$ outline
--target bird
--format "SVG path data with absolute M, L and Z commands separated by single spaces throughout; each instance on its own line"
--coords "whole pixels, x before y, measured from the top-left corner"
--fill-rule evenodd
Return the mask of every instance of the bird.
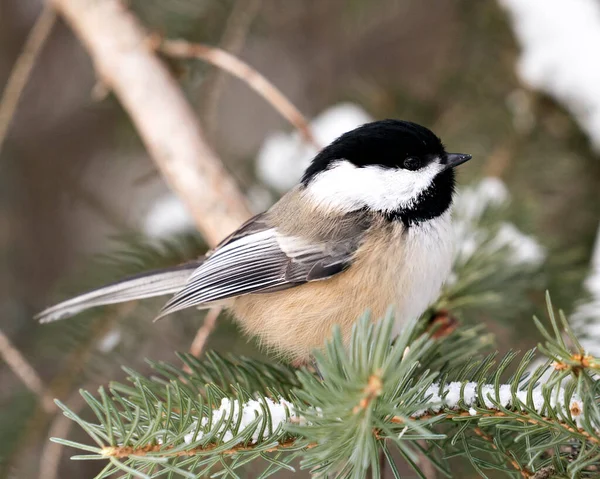
M 88 308 L 168 294 L 173 295 L 160 312 L 158 318 L 191 307 L 202 309 L 219 306 L 229 309 L 244 331 L 268 349 L 296 363 L 306 363 L 332 333 L 333 326 L 338 325 L 344 341 L 349 341 L 353 324 L 367 310 L 373 318 L 382 318 L 391 306 L 395 314 L 393 335 L 397 335 L 408 321 L 419 318 L 438 297 L 452 267 L 453 245 L 451 210 L 455 187 L 455 168 L 471 159 L 471 155 L 447 152 L 441 140 L 430 129 L 410 121 L 387 119 L 364 124 L 342 135 L 315 155 L 298 183 L 268 210 L 253 217 L 200 259 L 168 269 L 151 271 L 96 289 L 48 308 L 37 315 L 38 321 L 45 323 L 72 316 Z

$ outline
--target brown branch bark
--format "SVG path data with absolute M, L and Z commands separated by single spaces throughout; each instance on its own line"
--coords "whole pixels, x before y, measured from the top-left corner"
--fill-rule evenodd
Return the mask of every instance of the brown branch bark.
M 147 33 L 132 14 L 117 0 L 49 0 L 66 20 L 86 47 L 92 58 L 101 81 L 113 91 L 129 114 L 142 139 L 168 184 L 180 197 L 191 213 L 199 230 L 211 245 L 215 245 L 250 216 L 245 200 L 234 181 L 217 156 L 205 141 L 197 119 L 175 80 L 161 61 L 156 57 Z
M 190 353 L 198 358 L 202 354 L 208 338 L 214 329 L 219 315 L 222 310 L 221 306 L 215 306 L 207 312 L 204 321 L 204 323 L 198 330 L 190 348 Z
M 4 360 L 14 373 L 25 385 L 28 389 L 38 396 L 44 410 L 49 413 L 56 411 L 56 407 L 51 396 L 48 392 L 39 376 L 35 370 L 24 357 L 16 347 L 12 344 L 7 336 L 0 329 L 0 357 Z
M 243 47 L 252 23 L 259 11 L 263 0 L 236 0 L 233 7 L 226 24 L 225 30 L 219 43 L 221 49 L 228 52 L 234 56 L 238 56 Z M 202 87 L 203 109 L 203 123 L 209 139 L 214 138 L 216 128 L 218 121 L 218 106 L 225 83 L 226 76 L 225 71 L 218 67 L 213 69 L 208 74 L 206 79 Z
M 161 451 L 161 457 L 180 457 L 201 454 L 216 448 L 214 443 L 185 450 L 169 451 L 173 446 L 165 448 L 162 444 L 151 443 L 140 447 L 122 446 L 102 446 L 102 455 L 106 457 L 125 458 L 132 456 L 144 456 L 150 453 Z M 441 409 L 440 411 L 428 413 L 422 416 L 411 418 L 410 422 L 418 422 L 428 420 L 435 417 L 439 417 L 452 422 L 456 417 L 467 418 L 475 423 L 482 418 L 502 417 L 523 423 L 534 424 L 552 423 L 557 424 L 568 430 L 575 431 L 572 427 L 559 420 L 542 415 L 543 420 L 539 421 L 529 417 L 510 416 L 500 411 L 478 412 L 477 416 L 473 416 L 467 411 L 457 411 Z M 287 450 L 296 447 L 298 438 L 291 437 L 284 442 L 277 444 L 273 447 L 263 452 L 270 452 Z M 231 448 L 220 452 L 221 454 L 228 455 L 234 454 L 240 451 L 249 451 L 257 448 L 258 444 L 245 445 L 239 444 Z M 582 429 L 578 429 L 579 433 L 583 433 L 592 444 L 599 444 L 597 438 L 591 436 Z M 391 422 L 397 424 L 405 424 L 405 419 L 396 416 L 391 418 Z M 376 440 L 385 440 L 380 435 L 378 429 L 372 431 Z M 511 466 L 523 473 L 524 469 L 516 463 L 511 463 Z M 308 443 L 305 447 L 309 449 L 317 446 L 317 443 Z M 291 422 L 297 425 L 300 420 L 296 419 Z M 534 479 L 535 475 L 525 476 Z M 473 428 L 479 429 L 478 425 Z M 522 412 L 524 416 L 529 415 Z
M 26 85 L 38 57 L 50 33 L 55 22 L 56 15 L 53 8 L 49 5 L 45 5 L 29 34 L 23 49 L 14 66 L 6 85 L 0 101 L 0 150 L 1 150 L 7 134 L 22 93 Z
M 265 99 L 277 111 L 299 131 L 305 141 L 319 148 L 319 147 L 311 132 L 309 124 L 303 115 L 283 93 L 261 74 L 235 56 L 219 48 L 197 43 L 191 43 L 181 40 L 165 40 L 159 45 L 160 51 L 171 57 L 201 59 L 218 67 L 243 81 Z

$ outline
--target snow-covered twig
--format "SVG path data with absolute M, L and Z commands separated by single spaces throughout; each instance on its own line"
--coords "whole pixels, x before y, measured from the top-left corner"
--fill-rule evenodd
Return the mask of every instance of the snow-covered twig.
M 540 386 L 532 390 L 532 401 L 528 400 L 529 390 L 520 388 L 513 395 L 510 383 L 500 385 L 498 395 L 494 384 L 479 384 L 475 382 L 452 382 L 442 386 L 435 382 L 424 391 L 425 407 L 411 415 L 411 419 L 417 420 L 452 411 L 473 417 L 475 419 L 501 413 L 502 409 L 508 409 L 517 413 L 528 414 L 524 406 L 530 407 L 541 416 L 548 417 L 548 407 L 557 412 L 559 416 L 570 417 L 579 427 L 582 422 L 584 407 L 582 400 L 575 393 L 569 398 L 564 388 L 553 391 L 548 404 Z M 265 438 L 272 437 L 274 432 L 282 429 L 286 423 L 302 424 L 306 421 L 295 409 L 293 404 L 283 399 L 276 401 L 266 397 L 245 402 L 223 398 L 219 407 L 213 410 L 210 417 L 206 416 L 200 420 L 200 425 L 196 420 L 188 427 L 189 432 L 183 437 L 183 443 L 193 447 L 208 435 L 222 438 L 219 442 L 226 443 L 247 430 L 251 437 L 250 444 L 256 444 Z M 119 457 L 122 452 L 129 454 L 143 454 L 143 451 L 122 451 L 115 447 L 106 447 L 103 454 L 107 456 Z M 391 422 L 404 422 L 399 418 L 393 418 Z M 252 434 L 247 428 L 252 428 Z M 212 429 L 207 426 L 212 425 Z
M 429 397 L 430 408 L 423 409 L 412 415 L 413 419 L 421 417 L 430 411 L 436 413 L 446 409 L 457 411 L 467 408 L 467 412 L 474 417 L 481 415 L 485 417 L 490 410 L 499 411 L 503 408 L 507 409 L 522 410 L 522 405 L 531 405 L 538 415 L 546 415 L 548 407 L 556 411 L 560 410 L 563 416 L 570 417 L 579 425 L 582 419 L 583 409 L 582 400 L 575 394 L 567 401 L 565 388 L 560 388 L 551 395 L 550 404 L 545 400 L 542 387 L 537 387 L 532 390 L 532 399 L 530 404 L 528 400 L 529 389 L 517 389 L 515 393 L 516 401 L 514 401 L 511 384 L 505 384 L 499 385 L 498 395 L 494 384 L 479 385 L 475 382 L 452 382 L 442 386 L 437 383 L 431 385 L 425 392 L 425 397 Z M 478 394 L 481 389 L 481 396 Z
M 217 426 L 215 431 L 219 434 L 224 433 L 222 441 L 227 442 L 233 438 L 235 432 L 227 428 L 226 424 L 235 425 L 240 421 L 237 429 L 238 433 L 250 427 L 254 428 L 252 435 L 252 443 L 271 436 L 277 429 L 281 428 L 290 420 L 298 420 L 299 416 L 295 413 L 293 404 L 283 399 L 276 402 L 269 398 L 262 398 L 262 400 L 252 400 L 242 403 L 237 400 L 232 401 L 227 398 L 223 398 L 219 408 L 212 411 L 212 418 L 205 417 L 201 421 L 199 433 L 191 432 L 184 437 L 185 444 L 190 444 L 201 439 L 206 434 L 216 432 L 205 428 L 209 423 Z M 269 421 L 264 413 L 263 406 L 268 411 Z M 264 427 L 265 420 L 271 427 Z M 222 420 L 231 416 L 231 421 Z M 191 429 L 197 429 L 196 422 Z

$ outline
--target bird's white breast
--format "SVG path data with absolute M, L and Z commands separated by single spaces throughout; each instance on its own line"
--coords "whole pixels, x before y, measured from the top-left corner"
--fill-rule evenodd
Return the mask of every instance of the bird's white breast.
M 453 240 L 451 224 L 451 213 L 448 209 L 443 215 L 420 224 L 411 226 L 404 235 L 400 256 L 397 260 L 397 274 L 395 279 L 398 297 L 397 304 L 397 311 L 398 319 L 394 333 L 398 334 L 406 322 L 420 316 L 439 296 L 441 288 L 451 272 L 453 252 Z

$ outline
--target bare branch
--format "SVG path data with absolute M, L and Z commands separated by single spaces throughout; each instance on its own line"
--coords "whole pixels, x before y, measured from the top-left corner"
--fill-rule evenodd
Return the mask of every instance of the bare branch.
M 160 50 L 167 55 L 180 58 L 196 58 L 204 60 L 228 72 L 241 80 L 258 93 L 267 101 L 286 119 L 298 130 L 306 141 L 318 147 L 316 142 L 311 132 L 309 124 L 300 111 L 288 100 L 286 96 L 262 75 L 257 71 L 233 55 L 221 49 L 202 44 L 192 43 L 181 40 L 165 40 L 160 45 Z
M 191 213 L 199 230 L 210 244 L 214 245 L 230 233 L 250 216 L 245 200 L 234 181 L 217 156 L 206 143 L 196 117 L 176 82 L 163 64 L 156 56 L 145 31 L 134 16 L 117 0 L 92 1 L 88 0 L 49 0 L 65 18 L 88 49 L 101 81 L 114 92 L 130 115 L 143 141 L 169 185 L 180 197 Z
M 35 370 L 18 350 L 10 341 L 1 329 L 0 332 L 0 355 L 15 374 L 25 385 L 28 389 L 38 396 L 45 411 L 51 413 L 57 411 L 51 395 L 47 391 L 41 379 Z
M 25 43 L 22 51 L 15 64 L 5 87 L 0 103 L 0 150 L 1 150 L 12 120 L 15 111 L 23 91 L 31 74 L 33 67 L 50 33 L 55 22 L 56 16 L 53 8 L 49 5 L 45 5 L 30 32 Z
M 200 356 L 205 346 L 205 343 L 215 327 L 216 321 L 222 309 L 222 308 L 217 306 L 210 309 L 205 316 L 204 323 L 198 330 L 190 348 L 190 353 L 197 357 Z
M 436 479 L 437 475 L 437 471 L 434 465 L 424 452 L 420 451 L 417 454 L 419 467 L 423 475 L 427 479 Z M 426 441 L 421 440 L 419 443 L 423 449 L 427 449 L 427 445 Z
M 246 39 L 250 27 L 262 4 L 262 0 L 237 0 L 234 5 L 229 17 L 223 34 L 220 43 L 220 47 L 231 54 L 237 56 L 241 51 Z M 225 71 L 218 67 L 213 69 L 208 75 L 203 85 L 203 99 L 204 103 L 203 112 L 204 126 L 209 138 L 213 138 L 217 123 L 217 109 L 225 81 Z

